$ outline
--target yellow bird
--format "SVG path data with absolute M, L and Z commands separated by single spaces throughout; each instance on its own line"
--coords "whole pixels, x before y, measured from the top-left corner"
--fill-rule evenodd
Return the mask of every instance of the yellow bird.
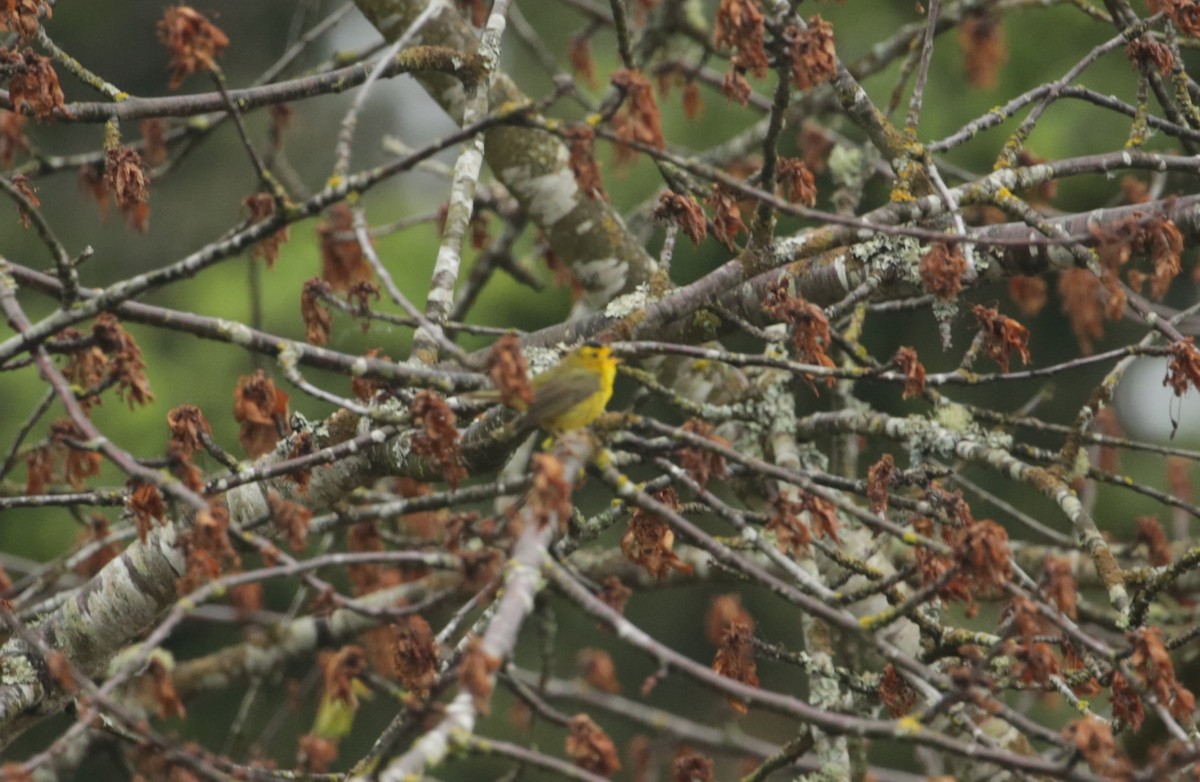
M 607 346 L 588 343 L 568 353 L 554 366 L 532 378 L 534 399 L 517 423 L 538 426 L 551 433 L 556 434 L 589 425 L 603 413 L 612 394 L 617 365 L 620 361 Z

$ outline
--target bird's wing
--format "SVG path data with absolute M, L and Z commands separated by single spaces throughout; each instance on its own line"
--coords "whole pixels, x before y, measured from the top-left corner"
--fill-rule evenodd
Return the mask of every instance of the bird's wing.
M 524 415 L 527 420 L 540 423 L 563 414 L 572 407 L 598 391 L 600 387 L 600 378 L 594 370 L 581 369 L 562 369 L 551 381 L 535 386 L 534 400 Z

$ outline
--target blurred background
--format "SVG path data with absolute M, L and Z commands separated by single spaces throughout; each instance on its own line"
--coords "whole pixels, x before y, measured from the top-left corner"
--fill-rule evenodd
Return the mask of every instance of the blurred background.
M 232 125 L 226 122 L 151 185 L 149 231 L 135 234 L 115 213 L 107 217 L 81 189 L 74 168 L 36 180 L 45 216 L 70 252 L 94 251 L 81 271 L 84 284 L 97 287 L 175 262 L 216 239 L 247 217 L 241 200 L 256 189 L 256 177 Z M 1010 98 L 1061 75 L 1114 32 L 1072 7 L 1030 2 L 1007 13 L 1002 29 L 1008 52 L 993 88 L 971 87 L 955 32 L 938 37 L 920 128 L 921 141 L 939 139 Z M 202 408 L 219 443 L 241 456 L 231 411 L 236 380 L 257 367 L 253 358 L 227 345 L 127 324 L 144 352 L 156 402 L 132 412 L 113 397 L 94 411 L 94 420 L 119 446 L 143 457 L 161 455 L 167 439 L 166 412 L 182 403 Z M 246 322 L 253 308 L 251 274 L 261 277 L 263 329 L 301 340 L 300 287 L 321 270 L 314 219 L 295 225 L 274 269 L 251 271 L 249 258 L 232 259 L 150 295 L 145 301 L 204 315 Z M 162 3 L 97 2 L 59 5 L 45 29 L 57 45 L 133 96 L 167 95 L 167 55 L 154 34 Z M 224 30 L 232 42 L 220 60 L 232 88 L 250 84 L 302 34 L 341 5 L 328 2 L 210 0 L 198 8 Z M 398 76 L 375 85 L 356 132 L 353 171 L 390 159 L 383 140 L 392 136 L 415 148 L 454 127 L 412 79 Z M 1162 385 L 1163 362 L 1143 362 L 1118 387 L 1120 419 L 1131 435 L 1164 442 L 1177 420 L 1176 446 L 1195 447 L 1200 436 L 1200 412 L 1194 394 L 1177 401 Z M 527 235 L 518 246 L 522 263 L 546 283 L 536 294 L 502 273 L 495 276 L 470 316 L 470 322 L 532 330 L 562 320 L 571 306 L 569 291 L 555 283 Z M 1032 153 L 1050 159 L 1121 150 L 1129 131 L 1129 120 L 1078 101 L 1062 100 L 1050 108 L 1027 144 Z M 330 175 L 338 126 L 356 92 L 296 102 L 284 146 L 285 161 L 311 191 L 319 189 Z M 818 13 L 833 23 L 840 58 L 854 64 L 884 37 L 924 18 L 919 3 L 890 0 L 805 3 L 805 14 Z M 876 356 L 890 356 L 899 345 L 914 345 L 930 372 L 955 368 L 975 332 L 975 321 L 964 306 L 946 353 L 929 310 L 871 318 L 864 339 Z M 1036 381 L 955 391 L 956 398 L 1009 412 L 1044 393 L 1037 415 L 1068 424 L 1107 369 L 1107 365 L 1062 374 L 1051 387 Z M 678 87 L 660 102 L 665 138 L 677 149 L 702 151 L 737 135 L 760 117 L 702 86 L 703 114 L 692 120 L 683 115 Z M 0 518 L 0 549 L 12 565 L 55 557 L 70 549 L 86 522 L 58 509 L 5 511 Z M 438 242 L 437 223 L 429 222 L 379 239 L 378 253 L 410 300 L 422 306 Z M 719 588 L 673 592 L 670 612 L 633 599 L 628 614 L 652 627 L 658 639 L 703 660 L 711 655 L 694 621 Z M 414 171 L 375 188 L 363 199 L 372 226 L 438 211 L 448 195 L 445 179 Z M 514 4 L 565 72 L 570 37 L 589 26 L 572 2 L 537 1 Z M 310 48 L 284 74 L 297 77 L 334 56 L 372 48 L 381 38 L 353 9 Z M 617 207 L 630 211 L 656 195 L 662 183 L 652 165 L 643 160 L 618 168 L 608 147 L 597 143 L 605 186 Z M 1049 305 L 1028 319 L 1034 363 L 1040 367 L 1079 355 L 1079 347 L 1052 291 Z M 45 391 L 34 369 L 0 373 L 0 442 L 9 443 Z M 378 348 L 395 359 L 406 358 L 411 333 L 376 323 L 365 333 L 347 317 L 336 315 L 331 348 L 352 353 Z M 63 155 L 99 151 L 103 125 L 30 125 L 26 129 L 40 154 Z M 1118 182 L 1094 176 L 1062 181 L 1048 208 L 1073 213 L 1116 203 Z M 509 25 L 502 66 L 535 99 L 552 91 L 551 75 Z M 33 234 L 21 229 L 12 203 L 0 202 L 0 255 L 37 268 L 50 268 L 48 253 Z M 1079 82 L 1133 102 L 1137 75 L 1119 49 L 1090 66 Z M 1102 527 L 1126 539 L 1138 515 L 1160 510 L 1145 497 L 1101 486 Z M 1020 116 L 952 151 L 945 162 L 973 172 L 987 172 Z M 711 239 L 696 249 L 681 241 L 671 270 L 676 282 L 689 282 L 728 260 L 731 254 Z M 233 631 L 196 622 L 176 633 L 171 648 L 183 658 L 229 643 Z M 560 612 L 558 625 L 531 629 L 622 653 L 620 645 L 571 612 Z M 798 643 L 798 628 L 766 596 L 749 594 L 746 602 L 777 642 Z M 295 738 L 311 726 L 312 697 L 278 729 L 264 753 L 282 759 L 293 755 Z M 692 714 L 726 707 L 682 680 L 669 679 L 655 688 L 653 703 L 674 704 L 700 698 Z M 604 29 L 591 39 L 599 85 L 579 89 L 598 100 L 616 66 L 614 37 Z M 342 744 L 343 759 L 364 751 L 392 709 L 376 700 L 362 715 L 362 728 Z M 1120 469 L 1139 481 L 1163 487 L 1163 460 L 1125 453 Z M 194 719 L 171 726 L 211 747 L 221 748 L 229 723 Z M 892 412 L 918 412 L 917 403 L 901 403 L 892 389 L 862 384 L 858 391 L 865 401 Z M 897 62 L 863 82 L 877 105 L 886 105 L 902 68 Z M 1166 302 L 1180 308 L 1196 301 L 1190 251 Z M 1005 498 L 1060 530 L 1066 524 L 1048 502 L 1009 494 Z M 626 659 L 619 670 L 626 692 L 635 692 L 656 667 L 646 660 Z M 1097 352 L 1137 339 L 1144 327 L 1108 321 Z M 973 291 L 968 297 L 1019 318 L 1004 286 Z M 193 714 L 227 714 L 241 693 L 217 693 L 189 708 Z M 328 404 L 308 398 L 275 378 L 291 395 L 293 409 L 318 419 L 332 412 Z M 29 734 L 13 752 L 19 757 L 61 728 L 63 717 Z M 246 116 L 252 140 L 266 147 L 268 118 L 262 109 Z M 24 291 L 20 301 L 33 319 L 54 309 L 54 302 Z M 100 97 L 59 69 L 67 101 Z M 751 716 L 742 727 L 782 741 L 789 736 Z M 584 116 L 580 106 L 563 99 L 549 113 L 570 121 Z M 309 372 L 309 379 L 348 395 L 348 380 Z M 876 180 L 866 198 L 869 208 L 886 202 L 889 188 Z M 830 127 L 858 143 L 864 137 L 848 121 L 835 119 Z M 192 75 L 179 92 L 210 92 L 210 80 Z M 270 586 L 267 599 L 276 610 L 287 604 L 289 590 Z M 447 770 L 446 779 L 473 779 L 469 761 Z M 503 737 L 507 699 L 502 698 L 491 729 Z M 983 501 L 974 501 L 975 516 L 1005 518 Z M 1049 448 L 1061 444 L 1053 435 L 1037 434 L 1029 440 Z M 23 486 L 24 469 L 8 477 L 5 492 Z M 301 683 L 313 675 L 309 664 L 288 672 Z M 1004 493 L 1005 483 L 980 474 L 984 487 Z M 818 207 L 827 207 L 828 177 L 822 176 Z M 867 444 L 864 465 L 879 457 L 879 444 Z M 1193 183 L 1169 181 L 1166 192 L 1185 192 Z M 120 129 L 127 142 L 140 137 L 134 124 Z M 780 224 L 783 234 L 804 228 L 793 219 Z M 261 728 L 273 718 L 265 708 L 252 723 Z M 570 656 L 562 655 L 560 675 L 572 675 Z M 767 669 L 764 686 L 789 673 Z M 1171 141 L 1155 138 L 1149 149 L 1172 149 Z M 462 344 L 479 348 L 488 340 L 467 336 Z M 715 1 L 699 4 L 711 24 Z M 798 141 L 788 138 L 784 153 L 797 154 Z M 120 480 L 107 466 L 103 476 L 111 486 Z M 757 92 L 769 95 L 769 84 L 751 81 Z M 120 510 L 98 509 L 117 523 Z M 650 250 L 657 251 L 662 232 L 655 230 Z M 288 696 L 281 683 L 272 707 Z M 538 729 L 548 745 L 555 729 Z M 605 502 L 597 491 L 584 502 Z M 452 164 L 456 150 L 439 157 Z M 981 626 L 995 619 L 984 610 Z M 46 435 L 42 425 L 29 441 Z M 814 395 L 805 404 L 826 404 Z

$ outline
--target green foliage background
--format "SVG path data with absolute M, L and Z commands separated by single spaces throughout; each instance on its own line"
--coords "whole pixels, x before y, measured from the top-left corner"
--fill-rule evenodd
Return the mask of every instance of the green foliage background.
M 115 216 L 105 222 L 68 171 L 38 180 L 44 211 L 69 251 L 95 250 L 82 272 L 85 284 L 97 286 L 174 262 L 216 238 L 245 217 L 240 201 L 256 187 L 252 169 L 231 125 L 224 125 L 151 188 L 150 232 L 135 235 Z M 1004 101 L 1065 72 L 1088 50 L 1114 34 L 1073 6 L 1030 3 L 1007 14 L 1005 25 L 1009 54 L 996 89 L 972 89 L 963 75 L 963 53 L 952 32 L 938 38 L 920 128 L 921 140 L 939 139 Z M 236 378 L 256 368 L 252 358 L 229 346 L 127 324 L 143 349 L 156 401 L 144 409 L 128 410 L 114 397 L 95 411 L 96 424 L 122 447 L 141 456 L 161 455 L 166 439 L 165 413 L 182 402 L 201 407 L 225 448 L 240 454 L 231 409 Z M 166 94 L 166 54 L 153 36 L 162 3 L 60 3 L 46 29 L 61 47 L 129 93 L 146 96 Z M 231 86 L 247 84 L 283 51 L 297 2 L 212 0 L 200 7 L 226 31 L 233 43 L 222 59 Z M 1049 110 L 1027 146 L 1043 158 L 1059 158 L 1121 149 L 1130 121 L 1080 102 L 1063 100 Z M 320 272 L 314 219 L 295 226 L 274 271 L 261 270 L 263 329 L 302 340 L 299 299 L 302 282 Z M 449 128 L 445 119 L 418 123 L 438 111 L 410 85 L 409 90 L 380 89 L 357 131 L 355 165 L 366 166 L 384 159 L 380 137 L 395 133 L 413 147 Z M 840 55 L 847 63 L 867 54 L 880 38 L 923 18 L 914 2 L 851 0 L 844 3 L 805 3 L 803 13 L 818 13 L 833 22 Z M 239 257 L 157 293 L 148 302 L 243 322 L 251 312 L 249 259 Z M 345 94 L 299 103 L 285 143 L 289 160 L 313 189 L 329 175 L 337 123 L 353 97 Z M 570 307 L 568 294 L 550 287 L 536 295 L 498 274 L 471 315 L 474 322 L 531 330 L 558 321 Z M 0 520 L 0 552 L 41 561 L 64 552 L 81 529 L 80 520 L 58 509 L 7 511 Z M 739 133 L 757 117 L 704 87 L 705 113 L 694 122 L 682 116 L 677 89 L 662 105 L 667 141 L 683 149 L 702 150 Z M 866 335 L 877 355 L 889 355 L 902 344 L 914 344 L 930 371 L 955 367 L 974 330 L 969 314 L 959 319 L 953 351 L 943 355 L 932 316 L 926 311 L 881 322 Z M 421 306 L 437 246 L 437 230 L 429 224 L 382 239 L 377 249 L 405 293 Z M 365 202 L 372 225 L 436 209 L 446 197 L 446 183 L 414 173 L 366 194 Z M 45 390 L 34 369 L 0 374 L 0 442 L 8 443 Z M 653 166 L 644 160 L 622 170 L 613 165 L 611 151 L 599 146 L 606 186 L 614 203 L 630 209 L 655 194 L 660 183 Z M 1041 314 L 1027 321 L 1035 363 L 1044 364 L 1078 353 L 1069 328 L 1054 300 Z M 546 0 L 518 4 L 562 64 L 570 35 L 586 25 L 580 14 Z M 394 358 L 406 357 L 410 333 L 376 324 L 366 333 L 346 317 L 336 316 L 332 348 L 354 352 L 378 346 Z M 630 615 L 655 626 L 661 640 L 684 650 L 702 650 L 691 615 L 703 610 L 709 591 L 680 596 L 679 618 L 668 622 L 631 604 Z M 29 127 L 39 151 L 58 155 L 100 149 L 101 125 Z M 35 237 L 19 228 L 12 204 L 0 203 L 0 253 L 17 262 L 47 269 L 50 259 Z M 1119 49 L 1090 68 L 1081 82 L 1132 102 L 1137 76 Z M 1090 209 L 1111 202 L 1117 184 L 1094 176 L 1062 182 L 1053 206 L 1066 212 Z M 550 76 L 511 34 L 505 45 L 504 65 L 532 96 L 551 90 Z M 1069 420 L 1102 372 L 1072 372 L 1040 412 L 1051 419 Z M 947 158 L 951 163 L 984 173 L 1019 119 L 982 135 Z M 693 280 L 727 260 L 730 254 L 711 239 L 696 250 L 680 242 L 673 273 L 678 281 Z M 1040 388 L 1034 385 L 976 389 L 959 397 L 1011 411 Z M 1145 503 L 1103 488 L 1107 519 L 1123 535 Z M 230 638 L 195 626 L 176 635 L 172 648 L 189 657 Z M 591 43 L 601 81 L 616 68 L 614 37 L 603 31 Z M 566 618 L 557 633 L 621 651 L 582 619 Z M 886 105 L 901 68 L 897 63 L 864 83 L 877 105 Z M 1140 480 L 1161 486 L 1160 463 L 1127 459 L 1124 468 Z M 627 691 L 635 691 L 654 666 L 638 659 L 620 667 Z M 186 730 L 212 746 L 221 746 L 227 723 L 192 724 Z M 669 701 L 697 697 L 690 683 L 668 680 L 655 695 Z M 891 392 L 865 386 L 863 396 L 888 410 L 910 411 Z M 315 419 L 331 410 L 288 387 L 294 408 Z M 344 25 L 355 31 L 338 45 L 360 47 L 376 39 L 360 19 Z M 1016 314 L 1002 288 L 972 293 L 972 301 L 997 302 L 1008 314 Z M 68 100 L 95 100 L 96 96 L 60 71 Z M 281 757 L 308 723 L 302 714 L 279 739 Z M 247 117 L 255 142 L 266 146 L 265 114 L 260 111 Z M 1013 500 L 1039 516 L 1054 516 L 1047 502 L 1022 498 Z M 31 318 L 50 311 L 52 303 L 23 294 Z M 348 395 L 348 382 L 311 373 L 308 378 Z M 550 283 L 527 238 L 520 243 L 527 262 Z M 343 758 L 362 752 L 370 732 L 343 744 Z M 7 477 L 4 492 L 20 491 L 24 468 Z M 1176 302 L 1194 297 L 1190 284 L 1179 283 L 1171 296 Z M 299 71 L 331 55 L 330 48 L 306 55 Z M 563 100 L 557 116 L 578 120 L 579 109 Z M 183 90 L 209 91 L 205 78 L 191 77 Z M 858 141 L 863 135 L 844 120 L 835 129 Z M 795 641 L 793 628 L 775 627 L 776 640 Z M 376 704 L 364 719 L 383 720 L 387 706 Z M 32 744 L 54 731 L 51 723 L 26 739 Z M 1119 324 L 1108 324 L 1108 340 L 1126 333 Z M 869 192 L 877 205 L 887 198 L 886 188 Z M 131 140 L 139 131 L 131 125 L 121 130 Z M 1172 144 L 1154 139 L 1151 148 L 1168 149 Z M 105 479 L 111 484 L 119 477 L 106 467 Z M 767 94 L 773 81 L 753 85 Z M 893 119 L 901 123 L 907 98 Z M 103 509 L 115 522 L 119 509 Z M 30 442 L 45 435 L 40 425 Z

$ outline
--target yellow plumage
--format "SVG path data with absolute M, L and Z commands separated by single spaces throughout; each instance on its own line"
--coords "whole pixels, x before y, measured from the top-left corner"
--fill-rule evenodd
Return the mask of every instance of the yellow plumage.
M 589 425 L 603 413 L 612 394 L 617 365 L 620 361 L 607 346 L 584 345 L 565 355 L 556 365 L 534 377 L 531 382 L 534 390 L 534 399 L 522 417 L 522 423 L 537 425 L 549 432 L 556 434 Z

